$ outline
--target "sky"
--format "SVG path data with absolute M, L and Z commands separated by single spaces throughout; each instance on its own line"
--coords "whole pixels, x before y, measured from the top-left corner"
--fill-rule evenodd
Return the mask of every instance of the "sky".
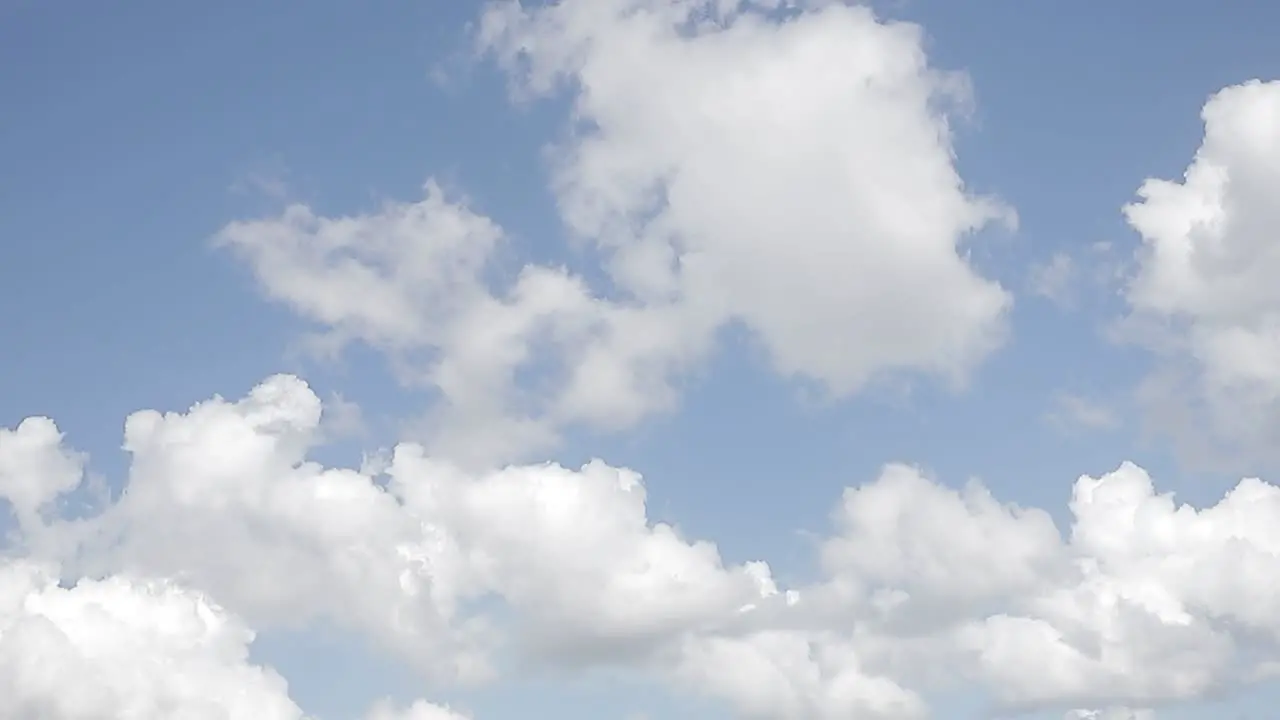
M 546 716 L 568 720 L 967 720 L 1262 720 L 1280 698 L 1280 486 L 1280 303 L 1280 53 L 1273 40 L 1280 9 L 1267 3 L 1023 3 L 1000 0 L 554 0 L 177 3 L 0 2 L 0 367 L 0 717 L 29 719 L 495 720 Z

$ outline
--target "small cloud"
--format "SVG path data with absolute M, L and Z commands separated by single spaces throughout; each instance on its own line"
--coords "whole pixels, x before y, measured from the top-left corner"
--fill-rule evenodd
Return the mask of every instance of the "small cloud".
M 1092 710 L 1080 709 L 1068 711 L 1063 720 L 1154 720 L 1155 714 L 1153 710 L 1147 709 L 1138 709 L 1121 706 L 1117 706 L 1099 710 Z
M 1059 307 L 1068 308 L 1074 304 L 1074 284 L 1078 273 L 1075 261 L 1067 254 L 1058 252 L 1048 262 L 1035 264 L 1031 269 L 1029 280 L 1030 289 L 1033 294 L 1045 298 Z
M 238 194 L 255 196 L 276 203 L 286 203 L 294 197 L 289 180 L 289 171 L 281 160 L 273 160 L 256 165 L 240 175 L 230 186 L 230 191 Z
M 1104 403 L 1066 392 L 1055 395 L 1053 406 L 1048 415 L 1050 421 L 1064 428 L 1072 427 L 1093 430 L 1113 429 L 1119 426 L 1120 420 L 1114 409 Z

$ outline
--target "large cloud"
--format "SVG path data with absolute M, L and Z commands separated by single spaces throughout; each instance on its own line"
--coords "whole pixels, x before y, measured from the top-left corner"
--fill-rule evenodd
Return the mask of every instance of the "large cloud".
M 495 225 L 430 183 L 424 199 L 350 217 L 326 218 L 303 206 L 292 207 L 278 217 L 229 225 L 218 238 L 248 263 L 267 293 L 320 325 L 337 345 L 357 339 L 391 352 L 404 379 L 436 390 L 441 398 L 426 436 L 433 453 L 484 465 L 520 457 L 554 442 L 561 428 L 575 423 L 616 429 L 676 403 L 676 378 L 711 350 L 718 328 L 738 322 L 752 331 L 779 372 L 815 381 L 835 396 L 848 395 L 887 372 L 922 372 L 957 382 L 1001 341 L 1010 296 L 971 267 L 961 244 L 967 234 L 1008 213 L 995 202 L 968 194 L 954 165 L 946 107 L 964 94 L 964 78 L 930 68 L 917 26 L 879 22 L 868 10 L 818 2 L 781 20 L 767 4 L 668 1 L 567 0 L 527 10 L 512 2 L 493 5 L 483 16 L 479 41 L 526 91 L 549 92 L 560 78 L 571 86 L 574 124 L 553 156 L 553 184 L 566 227 L 602 257 L 607 281 L 597 288 L 557 267 L 528 266 L 504 281 L 493 265 L 503 234 Z
M 1192 383 L 1152 382 L 1151 393 L 1167 417 L 1170 405 L 1181 406 L 1188 424 L 1184 439 L 1191 442 L 1211 431 L 1232 454 L 1249 453 L 1248 460 L 1280 461 L 1273 439 L 1280 428 L 1280 284 L 1274 280 L 1280 272 L 1280 206 L 1274 201 L 1280 187 L 1280 82 L 1252 82 L 1221 90 L 1203 108 L 1204 138 L 1181 181 L 1149 179 L 1139 189 L 1140 200 L 1124 208 L 1127 219 L 1144 240 L 1137 267 L 1126 294 L 1137 320 L 1157 321 L 1161 333 L 1147 336 L 1173 362 L 1168 372 L 1179 371 L 1191 377 Z
M 837 395 L 853 392 L 881 371 L 904 368 L 961 374 L 994 346 L 1009 297 L 995 284 L 976 275 L 956 248 L 962 237 L 1003 212 L 998 204 L 968 195 L 954 166 L 948 123 L 940 108 L 964 89 L 963 78 L 930 69 L 916 25 L 879 22 L 867 8 L 804 2 L 783 21 L 775 16 L 780 3 L 596 0 L 564 0 L 529 10 L 514 2 L 497 3 L 483 20 L 482 41 L 532 91 L 547 92 L 561 79 L 573 87 L 575 129 L 556 155 L 554 179 L 563 217 L 573 232 L 605 249 L 610 274 L 619 286 L 643 300 L 676 298 L 690 313 L 740 320 L 758 334 L 780 372 L 818 379 Z
M 50 576 L 8 570 L 15 591 L 7 612 L 33 613 L 30 598 L 152 597 L 191 608 L 206 600 L 173 584 L 141 584 L 120 578 L 170 576 L 201 590 L 262 629 L 320 621 L 341 624 L 416 665 L 428 680 L 478 680 L 503 667 L 511 650 L 568 667 L 619 662 L 722 699 L 750 718 L 922 717 L 929 692 L 963 681 L 1008 707 L 1148 707 L 1216 692 L 1267 674 L 1280 659 L 1280 625 L 1273 610 L 1280 597 L 1280 488 L 1246 479 L 1214 506 L 1198 511 L 1157 493 L 1147 473 L 1129 463 L 1102 478 L 1080 477 L 1071 496 L 1071 531 L 1063 537 L 1045 512 L 1000 503 L 978 484 L 954 491 L 907 465 L 890 465 L 874 480 L 846 492 L 833 513 L 833 532 L 820 543 L 820 576 L 793 588 L 778 588 L 764 563 L 726 564 L 711 543 L 686 539 L 674 528 L 648 520 L 640 476 L 596 461 L 576 470 L 543 464 L 472 474 L 409 443 L 398 447 L 384 468 L 326 469 L 304 459 L 322 409 L 318 398 L 296 377 L 272 377 L 236 403 L 214 398 L 183 413 L 138 412 L 126 422 L 126 445 L 133 457 L 126 491 L 97 518 L 44 522 L 36 529 L 73 579 L 83 571 L 108 580 L 62 591 Z M 0 467 L 24 467 L 0 489 L 42 518 L 69 482 L 80 456 L 63 446 L 53 423 L 35 419 L 24 424 L 27 441 L 0 446 Z M 249 635 L 227 629 L 229 640 L 208 640 L 223 665 L 234 666 Z M 111 632 L 148 638 L 165 631 L 121 615 Z M 24 633 L 0 629 L 0 642 L 26 642 Z
M 338 623 L 413 661 L 428 677 L 475 682 L 488 675 L 487 654 L 494 627 L 468 612 L 469 603 L 497 593 L 519 612 L 530 632 L 521 637 L 530 647 L 566 660 L 644 655 L 673 635 L 720 621 L 773 586 L 762 563 L 726 569 L 713 544 L 685 541 L 674 528 L 647 520 L 644 489 L 637 474 L 594 461 L 576 472 L 553 465 L 518 467 L 473 476 L 409 443 L 397 448 L 386 467 L 364 471 L 323 468 L 304 459 L 321 421 L 321 402 L 302 381 L 285 375 L 268 379 L 238 403 L 215 398 L 180 413 L 137 412 L 126 421 L 125 446 L 132 456 L 128 484 L 118 500 L 97 517 L 40 528 L 57 540 L 44 546 L 89 574 L 124 572 L 180 578 L 210 591 L 258 627 L 291 627 L 320 621 Z M 14 489 L 19 502 L 39 491 L 49 503 L 68 484 L 61 463 L 34 464 Z M 7 447 L 11 456 L 72 457 L 50 421 L 26 421 L 47 429 L 35 442 Z

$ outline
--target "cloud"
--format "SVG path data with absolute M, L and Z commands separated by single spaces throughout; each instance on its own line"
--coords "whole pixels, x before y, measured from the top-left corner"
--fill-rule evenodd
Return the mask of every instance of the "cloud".
M 1125 294 L 1133 314 L 1129 321 L 1145 330 L 1139 338 L 1168 361 L 1162 371 L 1149 385 L 1147 395 L 1160 415 L 1190 418 L 1184 436 L 1209 435 L 1221 457 L 1225 453 L 1275 463 L 1273 436 L 1280 430 L 1280 286 L 1273 280 L 1280 271 L 1280 258 L 1274 239 L 1280 216 L 1274 199 L 1280 183 L 1280 83 L 1254 81 L 1220 90 L 1203 107 L 1204 137 L 1181 181 L 1147 179 L 1138 190 L 1139 200 L 1123 208 L 1127 220 L 1143 239 L 1136 267 Z
M 844 639 L 786 631 L 761 631 L 737 637 L 711 636 L 691 638 L 682 649 L 676 672 L 683 683 L 707 694 L 727 699 L 742 717 L 766 719 L 799 718 L 822 720 L 856 717 L 872 720 L 902 720 L 927 717 L 927 707 L 920 697 L 891 678 L 867 672 L 861 666 L 857 644 Z
M 435 705 L 419 700 L 406 707 L 398 708 L 389 701 L 380 702 L 371 710 L 364 720 L 468 720 L 468 716 L 456 712 L 446 707 Z
M 50 504 L 59 496 L 77 487 L 82 479 L 84 458 L 76 454 L 63 452 L 61 448 L 63 437 L 53 422 L 47 418 L 33 417 L 25 420 L 14 429 L 0 428 L 0 496 L 9 500 L 11 509 L 21 528 L 30 535 L 41 524 L 43 515 L 50 509 Z
M 300 708 L 289 698 L 285 680 L 273 670 L 250 663 L 247 652 L 255 634 L 240 620 L 204 594 L 170 581 L 115 575 L 99 580 L 81 580 L 69 588 L 60 584 L 59 567 L 25 560 L 1 559 L 0 564 L 0 716 L 14 720 L 156 720 L 163 717 L 196 720 L 252 718 L 256 720 L 308 720 Z M 387 703 L 376 704 L 365 720 L 465 720 L 464 716 L 419 700 L 400 712 Z
M 1063 392 L 1054 395 L 1053 404 L 1048 416 L 1051 421 L 1066 428 L 1082 428 L 1088 430 L 1100 430 L 1113 429 L 1119 426 L 1120 420 L 1113 408 L 1102 402 L 1075 394 Z
M 954 166 L 948 118 L 939 110 L 966 93 L 965 79 L 930 68 L 917 25 L 879 22 L 869 9 L 829 3 L 803 3 L 783 22 L 770 16 L 777 3 L 642 2 L 566 0 L 530 11 L 511 1 L 494 5 L 482 21 L 481 41 L 528 91 L 546 92 L 560 82 L 572 87 L 576 129 L 554 155 L 554 180 L 562 216 L 573 232 L 602 248 L 617 286 L 643 299 L 677 297 L 688 309 L 742 322 L 762 340 L 779 372 L 818 380 L 837 396 L 854 392 L 885 370 L 914 369 L 959 376 L 998 344 L 1009 297 L 998 285 L 977 275 L 957 249 L 962 237 L 1009 212 L 993 200 L 970 195 Z
M 1075 285 L 1079 271 L 1074 260 L 1067 253 L 1057 252 L 1045 263 L 1034 265 L 1031 270 L 1029 281 L 1031 292 L 1050 301 L 1059 307 L 1068 308 L 1073 304 L 1075 297 Z
M 1012 213 L 996 201 L 969 193 L 955 168 L 947 108 L 967 99 L 964 77 L 931 69 L 916 25 L 880 22 L 866 9 L 819 3 L 777 18 L 778 5 L 649 0 L 637 2 L 567 0 L 529 10 L 509 2 L 490 6 L 480 23 L 479 44 L 528 94 L 545 95 L 563 80 L 574 100 L 565 140 L 550 153 L 552 184 L 565 227 L 603 264 L 603 279 L 590 282 L 559 267 L 528 265 L 508 274 L 503 230 L 431 182 L 423 198 L 348 217 L 328 218 L 305 206 L 293 206 L 277 217 L 232 223 L 216 239 L 248 264 L 266 293 L 318 325 L 329 348 L 362 341 L 388 353 L 404 382 L 435 392 L 440 400 L 417 434 L 433 453 L 478 466 L 531 458 L 553 446 L 566 426 L 618 430 L 677 405 L 679 379 L 710 355 L 720 328 L 738 324 L 751 330 L 780 374 L 815 381 L 836 398 L 853 394 L 885 374 L 916 372 L 961 385 L 970 370 L 1002 342 L 1011 295 L 970 266 L 963 244 L 968 235 Z
M 195 405 L 185 414 L 145 411 L 132 414 L 125 423 L 125 449 L 132 456 L 126 492 L 99 516 L 66 525 L 62 546 L 79 548 L 73 558 L 81 571 L 96 575 L 123 572 L 181 579 L 208 590 L 257 627 L 293 627 L 331 621 L 358 632 L 415 663 L 424 674 L 471 682 L 490 673 L 483 659 L 485 628 L 461 615 L 456 602 L 472 580 L 455 542 L 407 511 L 397 497 L 355 470 L 324 468 L 304 460 L 322 428 L 322 402 L 302 381 L 286 375 L 267 379 L 238 403 L 217 398 Z
M 433 181 L 419 203 L 392 203 L 377 212 L 342 218 L 321 218 L 304 206 L 292 206 L 276 219 L 232 223 L 215 239 L 247 262 L 269 296 L 285 303 L 321 328 L 317 346 L 332 351 L 356 340 L 386 352 L 403 383 L 438 394 L 439 403 L 421 435 L 434 452 L 471 464 L 497 465 L 554 444 L 561 426 L 589 420 L 616 426 L 672 400 L 665 374 L 669 366 L 706 343 L 670 322 L 672 309 L 614 304 L 593 296 L 583 280 L 555 267 L 523 267 L 501 293 L 490 288 L 504 234 L 495 224 L 445 195 Z M 518 382 L 535 366 L 547 367 L 540 383 L 551 386 L 543 392 Z
M 70 720 L 88 717 L 137 720 L 163 717 L 204 718 L 251 717 L 267 720 L 300 720 L 303 714 L 287 696 L 285 682 L 272 671 L 248 663 L 247 646 L 254 634 L 203 596 L 164 582 L 144 582 L 117 577 L 98 582 L 84 581 L 69 590 L 59 587 L 56 569 L 25 562 L 0 562 L 0 715 L 18 720 Z
M 648 518 L 641 476 L 596 460 L 575 471 L 548 463 L 474 473 L 409 443 L 396 447 L 382 476 L 319 466 L 306 459 L 309 441 L 321 423 L 321 401 L 298 379 L 278 375 L 235 402 L 214 398 L 181 413 L 137 412 L 126 421 L 126 447 L 132 456 L 126 490 L 97 517 L 48 521 L 40 531 L 59 540 L 41 546 L 63 564 L 60 573 L 40 558 L 6 566 L 7 613 L 38 614 L 46 596 L 68 607 L 121 603 L 107 630 L 85 630 L 85 643 L 112 636 L 111 653 L 144 647 L 174 648 L 201 670 L 261 679 L 261 701 L 292 715 L 282 685 L 242 662 L 249 626 L 271 630 L 328 621 L 358 633 L 437 683 L 488 681 L 521 662 L 552 663 L 568 669 L 614 664 L 720 699 L 748 718 L 923 718 L 929 692 L 958 683 L 972 684 L 1005 708 L 1145 707 L 1217 693 L 1264 674 L 1280 653 L 1279 601 L 1280 488 L 1247 478 L 1212 507 L 1197 510 L 1156 492 L 1151 478 L 1134 464 L 1075 482 L 1065 536 L 1045 511 L 1002 503 L 976 482 L 955 491 L 909 465 L 890 465 L 869 482 L 848 488 L 835 506 L 831 531 L 818 543 L 818 575 L 791 587 L 779 587 L 765 563 L 726 564 L 714 545 Z M 7 497 L 53 499 L 70 484 L 64 463 L 26 464 L 22 482 L 3 485 Z M 0 628 L 0 642 L 59 647 L 25 621 Z M 59 443 L 51 421 L 27 422 L 40 429 L 41 457 L 80 458 Z M 124 702 L 139 690 L 107 675 L 92 702 Z M 157 704 L 194 694 L 176 678 L 155 686 Z M 27 444 L 8 443 L 0 453 L 5 468 L 31 453 Z M 79 702 L 31 692 L 22 702 Z M 82 623 L 64 620 L 74 648 Z M 26 683 L 15 664 L 0 681 Z M 55 583 L 90 576 L 71 591 Z M 128 578 L 171 577 L 160 584 Z M 173 612 L 189 619 L 171 628 Z
M 534 650 L 568 662 L 643 655 L 670 638 L 696 627 L 718 623 L 772 586 L 766 565 L 725 567 L 713 544 L 685 541 L 675 528 L 647 520 L 644 489 L 637 474 L 593 462 L 576 471 L 553 465 L 522 466 L 474 476 L 410 443 L 397 447 L 379 477 L 352 470 L 324 468 L 304 459 L 322 424 L 322 403 L 301 380 L 277 375 L 234 403 L 216 397 L 181 413 L 137 412 L 126 421 L 125 446 L 132 458 L 125 492 L 97 517 L 57 523 L 57 553 L 81 572 L 99 576 L 120 572 L 178 578 L 208 590 L 256 626 L 293 628 L 317 622 L 337 622 L 412 662 L 428 677 L 470 683 L 489 675 L 490 623 L 468 612 L 468 603 L 496 593 L 526 620 L 519 640 Z M 44 463 L 26 477 L 19 500 L 37 491 L 51 498 L 65 482 L 58 463 Z M 76 457 L 54 444 L 41 452 Z M 45 421 L 50 440 L 58 437 L 52 423 Z
M 1071 710 L 1064 716 L 1064 720 L 1155 720 L 1155 714 L 1152 710 L 1142 709 L 1134 709 L 1123 707 L 1112 707 L 1101 710 Z

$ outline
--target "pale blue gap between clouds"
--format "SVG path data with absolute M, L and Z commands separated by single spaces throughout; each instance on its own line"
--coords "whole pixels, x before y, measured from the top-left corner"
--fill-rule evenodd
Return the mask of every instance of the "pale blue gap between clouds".
M 291 10 L 238 1 L 183 9 L 168 3 L 53 3 L 0 10 L 0 243 L 0 294 L 7 310 L 0 323 L 0 423 L 10 427 L 26 415 L 50 415 L 103 473 L 119 479 L 121 421 L 144 406 L 177 410 L 217 392 L 234 398 L 273 370 L 298 370 L 323 394 L 338 390 L 371 412 L 376 441 L 386 441 L 394 419 L 418 407 L 395 388 L 377 357 L 356 349 L 335 367 L 286 357 L 301 328 L 285 313 L 260 299 L 241 267 L 209 248 L 206 239 L 227 221 L 271 209 L 253 179 L 282 180 L 291 195 L 328 214 L 359 210 L 386 199 L 414 199 L 429 173 L 454 185 L 511 232 L 534 259 L 559 256 L 558 229 L 546 187 L 539 147 L 558 132 L 561 108 L 551 101 L 514 109 L 492 68 L 457 64 L 475 4 L 389 1 L 369 4 L 319 2 Z M 655 518 L 676 520 L 691 536 L 715 539 L 728 559 L 767 558 L 783 577 L 804 572 L 809 543 L 796 530 L 819 530 L 841 486 L 870 479 L 885 460 L 921 462 L 949 483 L 979 475 L 1000 498 L 1060 511 L 1073 478 L 1110 470 L 1124 457 L 1139 460 L 1161 484 L 1194 499 L 1215 497 L 1233 478 L 1191 479 L 1158 444 L 1140 443 L 1129 416 L 1119 431 L 1065 433 L 1043 419 L 1056 392 L 1074 392 L 1114 400 L 1128 392 L 1145 366 L 1140 354 L 1112 347 L 1098 337 L 1099 325 L 1119 309 L 1111 298 L 1086 296 L 1068 313 L 1025 292 L 1029 266 L 1103 240 L 1128 253 L 1136 242 L 1118 214 L 1144 176 L 1177 177 L 1201 137 L 1198 110 L 1211 91 L 1246 79 L 1280 75 L 1280 58 L 1266 30 L 1280 24 L 1280 8 L 1269 4 L 1137 3 L 1101 5 L 936 1 L 887 4 L 884 11 L 925 25 L 935 66 L 968 70 L 978 99 L 973 121 L 957 129 L 960 170 L 976 190 L 996 192 L 1019 210 L 1020 230 L 1012 237 L 993 231 L 972 243 L 980 268 L 1018 292 L 1011 343 L 981 367 L 967 393 L 952 397 L 925 383 L 906 401 L 872 396 L 819 411 L 804 407 L 753 355 L 728 348 L 684 395 L 681 412 L 619 437 L 574 437 L 560 456 L 570 463 L 595 455 L 645 472 Z M 332 678 L 297 676 L 304 660 L 277 651 L 301 703 L 337 713 L 364 703 L 332 689 Z M 469 702 L 481 717 L 507 717 L 550 692 L 535 688 Z M 441 63 L 453 73 L 445 87 L 432 83 L 428 71 Z

